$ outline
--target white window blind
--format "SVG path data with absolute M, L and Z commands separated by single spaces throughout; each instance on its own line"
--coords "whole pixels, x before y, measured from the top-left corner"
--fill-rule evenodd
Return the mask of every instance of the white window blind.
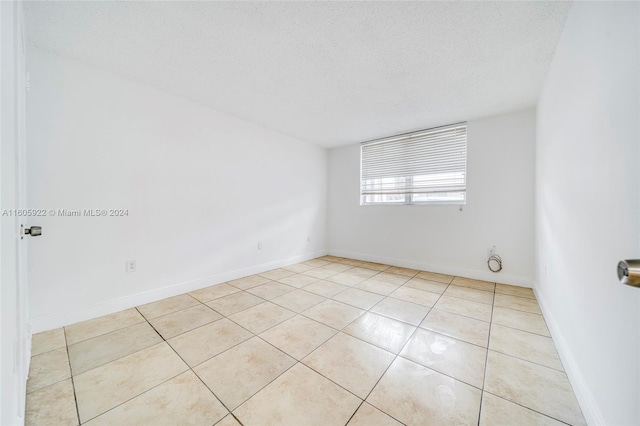
M 449 203 L 464 204 L 466 200 L 466 160 L 467 145 L 466 122 L 366 142 L 361 145 L 361 204 L 404 204 Z

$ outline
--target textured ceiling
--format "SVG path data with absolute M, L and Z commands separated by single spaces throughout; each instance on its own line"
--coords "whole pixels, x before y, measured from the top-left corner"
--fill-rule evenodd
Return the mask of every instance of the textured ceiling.
M 45 2 L 24 2 L 27 40 L 38 48 L 138 81 L 307 141 L 329 147 L 527 108 L 536 103 L 570 6 L 567 2 L 145 2 Z

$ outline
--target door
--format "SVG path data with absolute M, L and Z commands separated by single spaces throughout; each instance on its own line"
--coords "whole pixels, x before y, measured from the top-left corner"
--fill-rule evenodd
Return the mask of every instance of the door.
M 30 335 L 27 323 L 27 272 L 26 261 L 27 239 L 23 238 L 20 231 L 23 217 L 21 213 L 26 206 L 25 157 L 25 67 L 22 15 L 22 3 L 13 2 L 0 2 L 0 176 L 0 207 L 2 211 L 0 231 L 0 280 L 1 285 L 0 302 L 1 317 L 0 322 L 1 351 L 0 362 L 0 425 L 24 424 L 26 386 L 30 354 Z

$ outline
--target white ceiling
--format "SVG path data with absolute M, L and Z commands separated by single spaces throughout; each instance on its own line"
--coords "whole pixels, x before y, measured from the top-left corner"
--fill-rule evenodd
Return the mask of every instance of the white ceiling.
M 330 147 L 527 108 L 536 103 L 570 6 L 567 2 L 151 2 L 46 2 L 24 2 L 27 39 L 36 47 L 180 95 L 213 108 L 326 147 Z

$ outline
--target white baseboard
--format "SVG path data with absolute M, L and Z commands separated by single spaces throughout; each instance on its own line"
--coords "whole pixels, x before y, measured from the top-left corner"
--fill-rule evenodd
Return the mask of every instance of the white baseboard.
M 572 387 L 586 421 L 588 425 L 594 426 L 606 424 L 594 398 L 585 381 L 581 373 L 564 336 L 553 315 L 543 295 L 534 287 L 534 292 L 539 304 L 564 368 Z
M 467 268 L 456 267 L 445 265 L 392 258 L 340 250 L 331 249 L 327 251 L 330 255 L 360 260 L 380 263 L 409 268 L 475 279 L 529 288 L 533 287 L 533 278 L 499 273 L 495 273 Z
M 61 327 L 102 316 L 185 293 L 228 281 L 319 257 L 327 254 L 327 250 L 321 250 L 292 257 L 235 270 L 225 272 L 205 277 L 123 297 L 98 304 L 69 311 L 41 316 L 29 319 L 33 334 Z

